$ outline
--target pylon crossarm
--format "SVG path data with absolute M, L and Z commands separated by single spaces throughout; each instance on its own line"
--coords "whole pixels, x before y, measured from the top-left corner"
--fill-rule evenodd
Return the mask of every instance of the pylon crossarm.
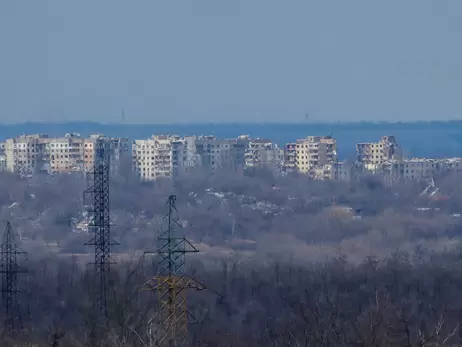
M 151 341 L 157 341 L 156 346 L 160 346 L 165 342 L 173 343 L 175 347 L 180 346 L 188 339 L 188 317 L 192 317 L 195 320 L 194 316 L 188 311 L 187 302 L 187 290 L 190 289 L 202 290 L 206 288 L 203 284 L 184 274 L 185 261 L 187 253 L 196 253 L 198 251 L 190 241 L 183 237 L 179 237 L 177 229 L 182 229 L 181 224 L 176 216 L 177 212 L 175 204 L 176 197 L 172 195 L 168 200 L 168 212 L 163 219 L 163 223 L 168 222 L 166 229 L 161 233 L 157 239 L 158 249 L 154 252 L 159 256 L 158 267 L 158 271 L 159 275 L 146 283 L 143 287 L 158 293 L 158 310 L 149 322 L 148 332 L 151 337 Z M 152 285 L 155 280 L 156 285 Z
M 191 247 L 191 250 L 188 252 L 199 252 L 199 249 L 198 251 L 196 247 L 195 249 L 195 247 L 189 240 L 185 239 L 184 238 L 184 242 L 190 247 Z
M 210 288 L 206 287 L 203 283 L 187 275 L 184 275 L 184 278 L 188 279 L 188 284 L 189 288 L 199 290 L 210 290 Z M 214 292 L 219 295 L 221 294 Z

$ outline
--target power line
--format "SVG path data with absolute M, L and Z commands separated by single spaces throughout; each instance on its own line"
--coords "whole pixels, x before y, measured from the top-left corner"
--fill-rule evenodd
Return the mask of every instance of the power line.
M 4 307 L 5 321 L 4 323 L 6 328 L 9 332 L 13 332 L 19 329 L 22 329 L 22 322 L 20 306 L 18 282 L 18 275 L 21 274 L 27 273 L 27 270 L 20 267 L 17 260 L 18 255 L 26 255 L 27 253 L 23 251 L 17 246 L 12 228 L 10 222 L 7 222 L 5 228 L 2 243 L 0 248 L 1 258 L 2 288 L 2 299 Z
M 180 235 L 178 230 L 182 227 L 179 220 L 176 205 L 176 195 L 170 195 L 168 199 L 168 211 L 163 219 L 163 223 L 166 227 L 157 239 L 157 243 L 158 249 L 154 252 L 145 252 L 148 253 L 155 253 L 159 256 L 158 269 L 158 274 L 144 284 L 143 288 L 157 293 L 158 299 L 158 309 L 155 315 L 150 319 L 148 332 L 151 346 L 161 346 L 176 347 L 183 346 L 188 338 L 188 319 L 195 319 L 188 310 L 186 290 L 191 289 L 202 290 L 206 288 L 203 284 L 185 274 L 185 269 L 186 253 L 197 253 L 198 251 L 186 238 Z
M 95 142 L 95 160 L 93 169 L 87 175 L 88 183 L 88 187 L 84 194 L 84 201 L 88 201 L 87 210 L 90 218 L 89 229 L 94 235 L 85 245 L 94 246 L 94 293 L 94 308 L 99 310 L 106 320 L 108 316 L 107 297 L 108 275 L 110 271 L 111 259 L 111 247 L 119 244 L 111 238 L 111 222 L 110 217 L 109 194 L 110 160 L 107 141 L 102 138 L 98 138 Z

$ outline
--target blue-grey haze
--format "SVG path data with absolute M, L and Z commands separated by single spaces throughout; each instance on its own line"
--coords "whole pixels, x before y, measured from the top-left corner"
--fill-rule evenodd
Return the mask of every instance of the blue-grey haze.
M 311 121 L 412 120 L 458 119 L 462 112 L 462 0 L 285 0 L 96 0 L 2 0 L 0 4 L 0 122 L 77 120 L 82 121 L 119 122 L 124 107 L 126 123 L 247 122 L 301 122 L 307 113 Z

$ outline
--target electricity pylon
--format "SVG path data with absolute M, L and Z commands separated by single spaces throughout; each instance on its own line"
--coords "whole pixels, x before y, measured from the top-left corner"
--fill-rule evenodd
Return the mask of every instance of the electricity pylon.
M 111 247 L 119 244 L 111 238 L 111 227 L 109 199 L 110 156 L 107 141 L 99 137 L 95 143 L 95 160 L 93 169 L 87 175 L 88 183 L 88 187 L 84 194 L 84 200 L 87 205 L 87 209 L 90 219 L 88 227 L 93 236 L 85 245 L 89 245 L 94 246 L 94 293 L 94 308 L 100 311 L 103 317 L 108 319 L 107 294 L 108 278 L 111 262 Z
M 155 253 L 159 256 L 158 269 L 158 274 L 143 285 L 143 289 L 152 291 L 157 293 L 158 299 L 158 306 L 156 314 L 150 319 L 148 331 L 151 347 L 179 347 L 184 346 L 188 338 L 188 318 L 194 318 L 188 310 L 186 293 L 188 289 L 204 290 L 205 286 L 184 273 L 186 253 L 195 253 L 199 251 L 184 237 L 180 235 L 178 230 L 181 228 L 176 207 L 176 195 L 171 195 L 168 199 L 168 212 L 163 219 L 163 223 L 167 227 L 161 231 L 161 233 L 157 239 L 157 252 L 144 252 L 147 253 Z
M 1 257 L 2 289 L 2 299 L 4 307 L 5 320 L 4 325 L 10 333 L 22 328 L 22 322 L 20 308 L 18 281 L 18 274 L 27 273 L 27 270 L 23 269 L 19 266 L 17 256 L 27 254 L 18 247 L 16 243 L 15 238 L 10 222 L 6 223 L 5 231 L 0 249 Z

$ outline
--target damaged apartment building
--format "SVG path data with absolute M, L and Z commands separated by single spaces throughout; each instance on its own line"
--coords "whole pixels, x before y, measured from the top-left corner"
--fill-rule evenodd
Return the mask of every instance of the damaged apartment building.
M 180 136 L 170 135 L 153 135 L 150 139 L 142 140 L 134 140 L 132 147 L 132 152 L 133 168 L 138 175 L 143 180 L 154 180 L 160 177 L 172 177 L 173 155 L 173 151 L 174 143 L 180 140 Z
M 195 145 L 196 154 L 199 159 L 199 164 L 203 169 L 212 173 L 215 173 L 221 170 L 234 171 L 245 168 L 245 155 L 249 142 L 249 138 L 246 136 L 240 136 L 235 139 L 219 139 L 214 136 L 201 136 L 196 138 Z
M 353 178 L 356 172 L 355 170 L 355 166 L 351 163 L 343 161 L 333 162 L 328 164 L 320 165 L 316 167 L 312 170 L 312 178 L 319 180 L 328 180 L 349 181 Z
M 34 134 L 30 135 L 22 135 L 15 138 L 6 139 L 4 146 L 5 164 L 6 171 L 18 173 L 22 175 L 30 175 L 36 170 L 41 170 L 47 165 L 46 160 L 44 155 L 45 151 L 46 143 L 49 139 L 47 135 L 41 134 Z
M 134 140 L 133 145 L 133 167 L 135 171 L 142 180 L 154 180 L 160 177 L 173 177 L 187 173 L 194 169 L 202 170 L 206 173 L 231 172 L 240 172 L 246 168 L 267 167 L 280 172 L 284 158 L 282 150 L 270 140 L 264 139 L 254 139 L 246 135 L 242 135 L 232 139 L 221 139 L 214 136 L 190 136 L 182 137 L 175 135 L 154 135 L 148 140 Z
M 303 174 L 308 174 L 317 167 L 322 165 L 331 164 L 337 161 L 337 153 L 336 140 L 331 136 L 308 136 L 307 138 L 296 141 L 295 148 L 296 148 L 295 153 L 296 156 L 295 160 L 297 171 Z
M 239 168 L 243 168 L 245 164 L 245 153 L 248 143 L 247 137 L 239 137 L 235 139 L 219 139 L 214 136 L 190 136 L 182 137 L 175 135 L 153 135 L 150 139 L 144 140 L 135 140 L 133 143 L 133 167 L 135 171 L 142 180 L 154 180 L 161 177 L 171 178 L 183 174 L 187 173 L 194 169 L 200 169 L 210 173 L 214 173 L 220 170 L 235 170 Z
M 336 139 L 331 136 L 309 136 L 303 139 L 299 139 L 295 142 L 286 144 L 284 150 L 284 157 L 283 172 L 287 173 L 296 172 L 303 174 L 309 175 L 314 178 L 319 179 L 333 179 L 333 177 L 344 177 L 348 180 L 349 174 L 344 173 L 345 163 L 339 163 L 337 159 L 337 146 Z
M 268 139 L 259 139 L 261 138 L 253 139 L 247 138 L 248 140 L 247 148 L 245 152 L 245 168 L 266 168 L 278 173 L 280 172 L 283 164 L 284 156 L 284 150 L 280 149 L 279 146 Z
M 378 142 L 362 143 L 358 143 L 356 146 L 357 158 L 357 162 L 364 166 L 368 170 L 375 171 L 375 167 L 379 167 L 383 163 L 390 160 L 402 160 L 402 150 L 396 140 L 395 136 L 382 136 Z
M 5 142 L 0 142 L 0 172 L 6 171 L 6 164 L 5 147 Z
M 128 139 L 120 138 L 107 138 L 100 134 L 92 135 L 88 138 L 81 137 L 79 134 L 69 133 L 62 137 L 54 138 L 44 134 L 21 135 L 15 138 L 7 139 L 4 144 L 5 170 L 18 173 L 25 175 L 30 175 L 35 172 L 61 173 L 87 171 L 93 167 L 95 154 L 95 149 L 94 145 L 97 138 L 103 138 L 107 140 L 109 144 L 111 162 L 115 169 L 117 167 L 121 157 L 125 153 L 129 153 L 129 143 Z
M 357 153 L 357 162 L 359 167 L 363 173 L 382 175 L 386 183 L 390 185 L 400 180 L 422 180 L 431 179 L 437 176 L 450 171 L 459 172 L 462 168 L 462 159 L 458 158 L 443 158 L 439 159 L 433 158 L 404 158 L 401 146 L 399 145 L 394 136 L 382 136 L 379 142 L 373 143 L 358 143 L 356 147 Z
M 390 160 L 384 162 L 377 167 L 375 169 L 374 173 L 382 175 L 390 185 L 391 184 L 402 179 L 407 180 L 423 180 L 432 179 L 447 172 L 460 172 L 462 169 L 462 158 L 443 158 L 439 159 L 433 158 L 408 158 L 410 159 Z

